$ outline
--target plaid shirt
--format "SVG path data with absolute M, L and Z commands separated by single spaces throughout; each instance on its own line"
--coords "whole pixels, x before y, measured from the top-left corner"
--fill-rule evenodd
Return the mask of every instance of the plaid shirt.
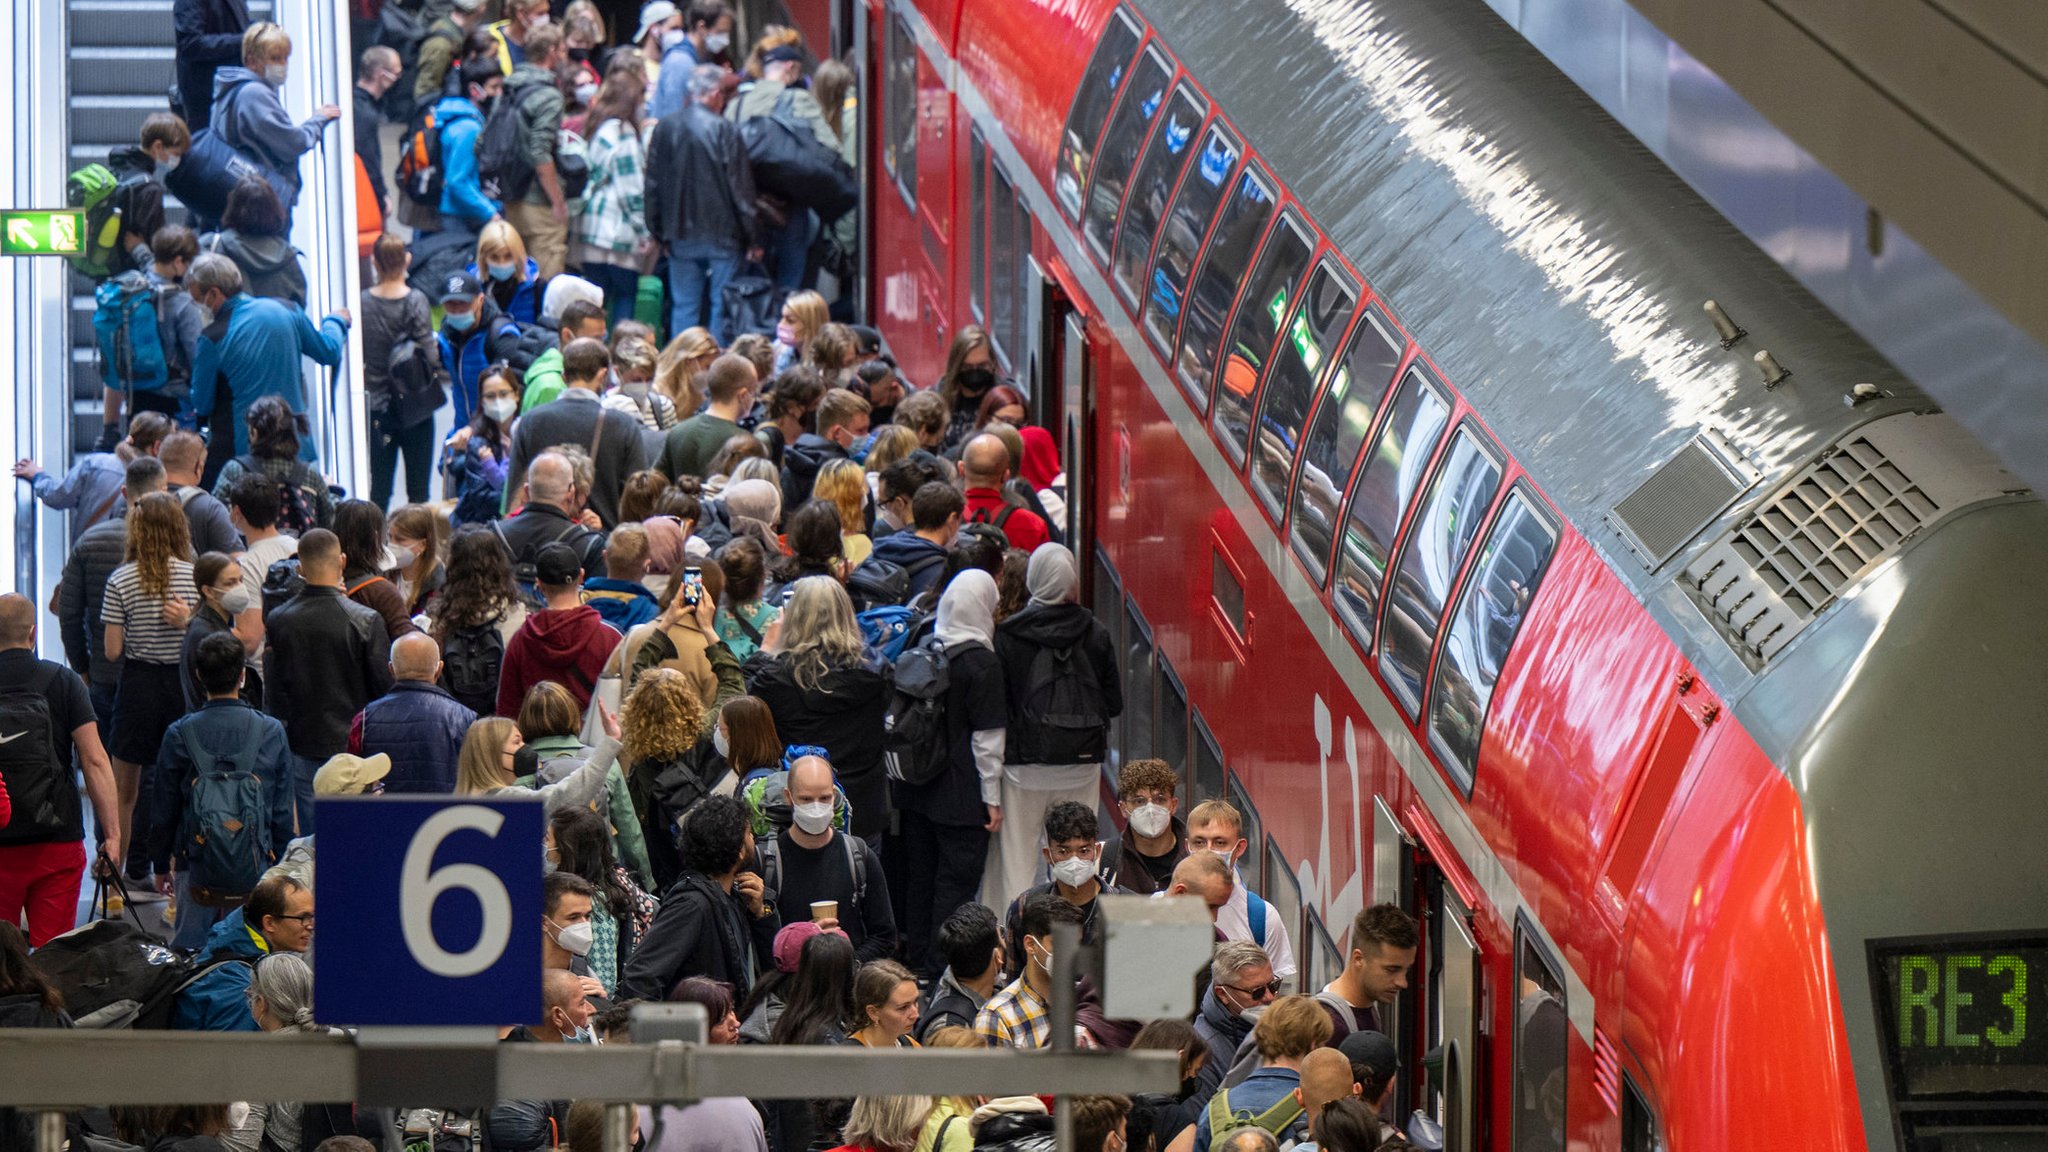
M 1021 976 L 988 1000 L 976 1017 L 975 1030 L 990 1046 L 1029 1049 L 1045 1047 L 1049 1041 L 1051 1025 L 1048 1005 Z
M 583 205 L 575 225 L 577 239 L 586 246 L 631 258 L 637 244 L 652 238 L 646 217 L 643 140 L 616 117 L 603 123 L 587 144 L 587 159 L 591 174 Z

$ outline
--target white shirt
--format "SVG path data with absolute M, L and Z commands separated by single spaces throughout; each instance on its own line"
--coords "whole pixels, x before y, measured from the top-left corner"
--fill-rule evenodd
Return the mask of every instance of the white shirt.
M 1249 891 L 1240 872 L 1233 868 L 1233 889 L 1229 902 L 1217 909 L 1216 926 L 1228 940 L 1258 942 L 1251 929 L 1249 915 Z M 1268 906 L 1265 918 L 1265 938 L 1262 947 L 1270 959 L 1276 979 L 1287 980 L 1297 974 L 1297 969 L 1283 916 L 1277 906 Z

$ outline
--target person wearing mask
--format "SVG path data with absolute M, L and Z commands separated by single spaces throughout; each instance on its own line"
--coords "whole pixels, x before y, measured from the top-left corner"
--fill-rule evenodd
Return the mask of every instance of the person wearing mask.
M 1197 1073 L 1197 1094 L 1205 1100 L 1219 1089 L 1253 1023 L 1250 1009 L 1269 1004 L 1279 992 L 1280 981 L 1275 978 L 1273 964 L 1264 950 L 1249 941 L 1234 941 L 1218 946 L 1210 964 L 1210 986 L 1202 999 L 1195 1023 L 1196 1035 L 1208 1049 L 1208 1057 Z
M 1136 894 L 1150 895 L 1170 885 L 1176 864 L 1189 855 L 1185 826 L 1178 818 L 1178 774 L 1164 760 L 1145 759 L 1126 762 L 1119 771 L 1117 793 L 1124 831 L 1105 846 L 1106 871 L 1118 887 Z
M 758 384 L 750 361 L 728 353 L 717 357 L 705 373 L 706 407 L 667 431 L 655 467 L 671 481 L 685 476 L 706 477 L 713 457 L 732 436 L 743 434 L 737 420 L 751 407 Z
M 563 971 L 587 978 L 587 958 L 593 946 L 594 930 L 592 923 L 596 891 L 591 882 L 577 874 L 556 868 L 547 872 L 543 885 L 542 962 L 543 971 Z M 553 816 L 569 810 L 561 809 L 551 815 L 547 832 L 549 851 L 547 858 L 552 865 L 558 859 L 553 838 Z M 603 995 L 593 982 L 584 984 L 586 992 Z
M 0 828 L 0 923 L 26 925 L 29 946 L 36 947 L 73 928 L 77 920 L 79 892 L 86 872 L 85 832 L 72 770 L 73 755 L 82 767 L 84 787 L 105 840 L 102 850 L 110 862 L 124 860 L 125 845 L 121 830 L 126 808 L 119 803 L 114 775 L 102 743 L 92 703 L 81 677 L 69 668 L 36 657 L 37 608 L 26 596 L 0 593 L 0 690 L 17 697 L 39 696 L 48 717 L 48 740 L 11 740 L 0 746 L 0 781 L 19 798 L 41 793 L 57 798 L 51 808 L 31 810 L 23 800 Z
M 753 856 L 754 840 L 745 808 L 736 800 L 715 795 L 700 802 L 685 818 L 681 836 L 683 875 L 664 896 L 648 934 L 628 962 L 618 987 L 621 997 L 659 999 L 685 976 L 704 976 L 739 987 L 752 985 L 757 966 L 766 963 L 780 922 L 775 910 L 765 904 L 760 876 L 743 868 Z
M 172 945 L 191 952 L 204 945 L 210 929 L 249 897 L 264 868 L 275 862 L 293 837 L 290 753 L 284 727 L 239 698 L 246 651 L 230 632 L 210 635 L 196 647 L 195 670 L 207 696 L 204 706 L 174 722 L 165 733 L 153 776 L 149 856 L 156 859 L 176 859 L 177 876 L 158 875 L 159 891 L 168 896 L 175 890 L 178 911 Z M 234 849 L 208 851 L 208 840 L 246 827 L 254 860 L 238 859 Z M 203 787 L 201 782 L 223 771 L 252 777 L 253 789 Z M 221 866 L 253 867 L 249 875 L 222 874 Z
M 477 715 L 436 683 L 443 671 L 439 645 L 423 631 L 399 637 L 391 646 L 389 668 L 393 684 L 383 696 L 369 702 L 351 723 L 347 751 L 357 756 L 389 755 L 394 769 L 385 780 L 386 793 L 449 794 L 455 789 L 461 745 Z
M 215 497 L 226 499 L 248 476 L 271 484 L 279 509 L 277 524 L 295 534 L 317 527 L 331 527 L 334 515 L 334 503 L 324 476 L 302 458 L 297 418 L 283 397 L 265 396 L 251 405 L 246 423 L 250 451 L 225 462 L 214 484 Z
M 1009 937 L 1019 943 L 1022 951 L 1020 974 L 985 1003 L 976 1017 L 975 1030 L 990 1047 L 1029 1049 L 1045 1048 L 1050 1042 L 1051 1021 L 1049 1008 L 1052 976 L 1053 926 L 1057 923 L 1081 924 L 1083 913 L 1077 906 L 1050 894 L 1042 894 L 1025 904 L 1018 929 Z
M 738 273 L 742 256 L 756 245 L 756 196 L 751 165 L 735 128 L 719 115 L 726 102 L 723 68 L 701 63 L 686 72 L 688 102 L 678 111 L 661 117 L 647 148 L 646 207 L 650 233 L 669 255 L 672 332 L 704 324 L 719 340 L 730 337 L 723 299 L 725 285 Z
M 389 541 L 388 558 L 409 617 L 431 616 L 446 579 L 445 568 L 441 560 L 441 542 L 443 531 L 437 510 L 429 504 L 407 504 L 391 514 L 388 521 Z
M 396 50 L 381 44 L 366 49 L 359 58 L 357 81 L 353 89 L 355 152 L 364 169 L 383 219 L 391 219 L 392 205 L 384 174 L 384 163 L 380 132 L 383 121 L 381 102 L 384 96 L 403 76 L 403 64 Z
M 433 100 L 432 113 L 443 159 L 443 188 L 434 219 L 419 226 L 420 233 L 459 228 L 476 233 L 502 219 L 502 204 L 485 193 L 474 150 L 484 122 L 484 111 L 503 93 L 504 74 L 493 59 L 470 59 L 453 70 L 447 92 L 438 88 L 424 100 Z M 427 48 L 423 46 L 421 74 L 424 79 Z M 448 19 L 464 16 L 459 8 Z M 427 46 L 437 42 L 430 36 Z
M 139 456 L 157 457 L 161 443 L 175 428 L 170 417 L 157 411 L 137 412 L 130 424 L 128 437 L 112 450 L 82 454 L 60 481 L 32 459 L 22 459 L 13 467 L 16 479 L 29 481 L 36 498 L 52 511 L 71 511 L 70 536 L 74 549 L 89 529 L 121 514 L 123 486 L 128 465 Z
M 391 566 L 384 513 L 365 500 L 346 500 L 337 506 L 333 531 L 338 538 L 347 561 L 344 573 L 344 586 L 348 599 L 378 612 L 390 641 L 419 630 L 407 611 L 405 598 L 396 585 L 384 574 Z
M 143 374 L 133 362 L 103 354 L 103 423 L 96 451 L 84 454 L 72 470 L 117 451 L 122 404 L 132 400 L 134 413 L 155 412 L 174 418 L 189 415 L 190 375 L 202 326 L 197 307 L 182 290 L 182 279 L 192 260 L 199 254 L 199 245 L 191 228 L 158 225 L 145 244 L 139 242 L 129 249 L 158 303 L 158 341 L 163 353 L 162 371 Z M 157 189 L 156 201 L 161 201 L 161 187 L 150 175 L 150 156 L 131 148 L 144 170 L 144 184 L 139 186 L 112 164 L 122 181 L 111 198 L 124 221 L 134 218 L 124 214 L 139 205 L 121 203 L 141 199 L 140 186 Z M 161 220 L 160 203 L 153 215 Z M 109 480 L 118 487 L 118 474 Z M 124 227 L 123 242 L 130 236 Z
M 514 22 L 520 19 L 518 5 L 538 4 L 531 15 L 543 23 L 529 26 L 524 45 L 525 60 L 508 69 L 503 98 L 514 102 L 521 130 L 522 176 L 529 174 L 519 195 L 508 192 L 503 213 L 506 223 L 517 230 L 543 281 L 562 273 L 567 253 L 569 207 L 555 159 L 560 142 L 565 103 L 554 77 L 567 58 L 562 29 L 547 24 L 547 0 L 515 0 Z M 519 317 L 515 317 L 531 323 L 533 316 Z
M 293 783 L 299 831 L 304 835 L 313 832 L 313 778 L 329 758 L 345 750 L 353 717 L 390 687 L 389 636 L 379 614 L 347 598 L 342 587 L 345 558 L 337 535 L 319 528 L 301 537 L 298 553 L 303 589 L 268 615 L 267 632 L 268 649 L 264 666 L 265 710 L 285 723 L 294 759 Z
M 890 695 L 883 673 L 869 662 L 849 596 L 836 580 L 811 576 L 797 582 L 781 614 L 779 633 L 745 667 L 749 692 L 768 705 L 781 735 L 792 744 L 810 744 L 832 749 L 838 780 L 852 809 L 850 834 L 873 840 L 890 827 L 892 807 L 882 759 L 883 728 Z M 837 523 L 831 528 L 831 540 L 837 541 Z
M 674 402 L 654 388 L 658 356 L 651 341 L 630 337 L 618 341 L 613 348 L 613 371 L 616 387 L 602 398 L 605 408 L 631 416 L 642 430 L 650 455 L 658 452 L 663 441 L 660 434 L 677 424 Z
M 807 354 L 815 341 L 830 324 L 829 307 L 820 294 L 814 291 L 800 291 L 790 295 L 783 304 L 774 339 L 774 372 L 778 375 L 800 365 L 810 370 L 807 375 L 828 385 L 836 381 L 836 374 L 821 370 Z
M 387 231 L 378 237 L 371 252 L 378 282 L 362 294 L 364 387 L 372 419 L 370 434 L 371 503 L 381 510 L 389 506 L 399 456 L 404 455 L 407 499 L 416 504 L 429 501 L 435 451 L 434 438 L 435 414 L 447 400 L 447 374 L 432 327 L 431 310 L 425 294 L 407 283 L 411 257 L 400 237 Z M 410 359 L 401 367 L 393 355 L 402 348 L 409 349 Z
M 729 50 L 734 22 L 733 10 L 722 0 L 691 0 L 685 12 L 678 13 L 675 5 L 669 4 L 663 18 L 680 15 L 682 20 L 663 30 L 660 39 L 661 56 L 657 81 L 653 88 L 651 115 L 657 120 L 666 118 L 682 110 L 690 99 L 689 76 L 699 66 L 717 66 L 719 58 Z M 643 29 L 655 18 L 651 12 L 643 15 Z
M 909 577 L 908 594 L 911 599 L 924 594 L 936 584 L 943 569 L 947 551 L 959 533 L 966 504 L 958 489 L 940 479 L 920 485 L 907 500 L 910 512 L 908 530 L 883 535 L 873 543 L 875 557 L 903 566 Z M 906 502 L 894 486 L 898 474 L 917 474 L 916 461 L 906 460 L 892 466 L 884 478 L 882 491 L 892 505 Z M 878 518 L 878 531 L 883 520 Z
M 516 713 L 530 688 L 545 680 L 555 680 L 569 692 L 579 713 L 587 707 L 603 667 L 620 641 L 620 634 L 604 622 L 599 612 L 583 603 L 581 594 L 584 572 L 575 549 L 563 543 L 550 543 L 539 548 L 535 562 L 537 585 L 547 605 L 543 610 L 531 613 L 506 645 L 500 677 L 497 711 L 500 715 Z
M 568 386 L 559 398 L 525 413 L 515 429 L 508 478 L 508 491 L 524 483 L 528 462 L 553 445 L 587 445 L 596 470 L 587 501 L 606 529 L 618 524 L 617 504 L 627 476 L 647 468 L 646 447 L 637 421 L 626 414 L 605 408 L 598 392 L 610 369 L 610 354 L 601 341 L 578 339 L 563 350 L 564 373 Z
M 1010 451 L 998 435 L 983 432 L 969 440 L 961 455 L 961 467 L 965 488 L 966 518 L 968 522 L 991 525 L 1003 533 L 1012 547 L 1029 553 L 1050 541 L 1047 523 L 1034 512 L 1008 502 L 1003 490 L 1010 472 Z
M 216 73 L 225 65 L 236 65 L 242 61 L 242 40 L 251 23 L 245 0 L 174 0 L 172 15 L 175 38 L 176 80 L 183 117 L 192 133 L 208 127 L 211 122 Z
M 503 315 L 490 295 L 484 291 L 474 274 L 452 273 L 440 285 L 439 301 L 444 313 L 439 335 L 441 363 L 448 368 L 454 381 L 455 421 L 458 425 L 469 423 L 480 399 L 481 378 L 488 366 L 507 362 L 518 350 L 521 329 L 517 323 Z
M 449 518 L 452 526 L 477 526 L 497 520 L 505 499 L 504 486 L 511 447 L 512 433 L 521 399 L 521 376 L 501 361 L 484 369 L 479 379 L 480 402 L 466 423 L 451 433 L 443 448 L 444 491 L 453 491 L 455 504 Z
M 195 259 L 184 284 L 204 320 L 193 369 L 193 410 L 214 422 L 213 459 L 244 454 L 251 450 L 245 423 L 252 405 L 265 396 L 280 396 L 294 414 L 305 411 L 300 358 L 330 367 L 339 366 L 351 316 L 347 309 L 337 309 L 316 327 L 303 310 L 281 301 L 253 296 L 245 291 L 242 273 L 228 256 L 206 252 Z M 217 382 L 226 383 L 225 405 L 216 406 Z M 302 458 L 311 461 L 311 444 L 301 446 Z M 219 431 L 234 429 L 232 447 Z
M 509 74 L 532 59 L 534 54 L 530 41 L 532 34 L 541 27 L 552 27 L 551 0 L 506 0 L 503 6 L 504 18 L 486 26 L 483 35 L 487 55 L 495 60 L 504 74 Z
M 256 603 L 246 589 L 241 568 L 233 558 L 222 552 L 210 551 L 199 555 L 193 566 L 193 575 L 199 598 L 181 643 L 180 678 L 184 691 L 184 707 L 188 714 L 204 706 L 209 694 L 199 676 L 197 659 L 198 649 L 205 640 L 217 634 L 235 635 L 240 642 L 238 619 Z M 235 688 L 239 696 L 248 692 L 246 676 L 238 679 Z
M 583 276 L 603 290 L 614 322 L 632 318 L 641 270 L 652 267 L 655 243 L 647 222 L 645 192 L 646 161 L 642 115 L 647 93 L 644 70 L 614 66 L 597 89 L 583 122 L 583 134 L 588 141 L 589 184 L 574 228 L 575 252 Z
M 583 525 L 575 487 L 575 466 L 564 453 L 546 450 L 534 458 L 525 478 L 526 494 L 518 514 L 490 523 L 490 530 L 500 538 L 515 567 L 535 564 L 539 548 L 550 543 L 562 543 L 574 552 L 586 575 L 606 575 L 603 554 L 605 536 Z
M 199 967 L 211 969 L 183 988 L 175 998 L 171 1026 L 176 1030 L 197 1031 L 253 1032 L 260 1029 L 247 1001 L 256 966 L 264 956 L 286 953 L 303 954 L 311 947 L 315 905 L 311 889 L 288 875 L 271 874 L 259 882 L 244 905 L 233 910 L 212 927 L 200 954 Z
M 618 721 L 600 701 L 598 710 L 605 734 L 583 762 L 563 778 L 550 783 L 540 783 L 531 775 L 522 777 L 517 770 L 524 743 L 518 722 L 500 717 L 486 717 L 473 724 L 464 742 L 458 767 L 457 796 L 498 796 L 540 800 L 547 814 L 568 808 L 608 804 L 609 779 L 620 749 Z
M 245 475 L 228 490 L 227 500 L 231 522 L 246 543 L 236 558 L 243 576 L 247 607 L 236 619 L 236 629 L 250 649 L 251 685 L 258 703 L 261 699 L 260 673 L 266 626 L 262 605 L 262 591 L 272 565 L 297 554 L 298 539 L 279 531 L 280 493 L 276 483 L 263 475 Z
M 1361 910 L 1354 919 L 1347 962 L 1343 970 L 1314 997 L 1330 1015 L 1337 1041 L 1359 1032 L 1385 1033 L 1380 1009 L 1392 1005 L 1408 984 L 1418 953 L 1420 936 L 1417 921 L 1397 905 L 1383 902 Z
M 522 324 L 533 324 L 539 319 L 540 289 L 539 265 L 528 253 L 523 237 L 509 222 L 499 220 L 485 226 L 479 235 L 474 260 L 464 271 L 479 281 L 503 315 Z
M 997 917 L 986 905 L 970 902 L 960 905 L 938 929 L 934 946 L 937 954 L 947 965 L 933 986 L 928 1007 L 920 1017 L 914 1033 L 920 1044 L 932 1045 L 932 1035 L 943 1028 L 971 1029 L 982 1008 L 996 991 L 1004 960 Z
M 1131 1147 L 1128 1129 L 1131 1101 L 1127 1096 L 1106 1094 L 1090 1094 L 1073 1097 L 1068 1105 L 1074 1111 L 1075 1147 L 1086 1152 L 1130 1152 Z
M 304 154 L 317 147 L 326 128 L 340 118 L 339 106 L 323 105 L 304 123 L 294 123 L 281 104 L 280 92 L 288 74 L 293 42 L 280 26 L 268 22 L 251 24 L 242 39 L 241 66 L 222 67 L 214 77 L 212 126 L 222 141 L 264 169 L 277 193 L 287 220 L 301 188 L 300 162 Z
M 541 1022 L 537 1027 L 521 1026 L 513 1028 L 503 1042 L 557 1044 L 597 1044 L 598 1040 L 594 1025 L 597 1009 L 589 1000 L 586 981 L 562 969 L 543 969 Z M 570 1105 L 569 1100 L 515 1099 L 500 1101 L 484 1112 L 482 1138 L 487 1146 L 507 1152 L 533 1152 L 554 1147 L 557 1136 L 568 1128 Z
M 462 44 L 482 22 L 489 0 L 451 0 L 441 15 L 430 23 L 418 47 L 415 68 L 414 102 L 418 105 L 432 105 L 445 94 L 452 76 L 461 85 Z
M 199 598 L 193 579 L 189 530 L 176 498 L 162 491 L 143 496 L 130 511 L 123 564 L 108 577 L 102 611 L 104 651 L 120 668 L 109 742 L 123 805 L 130 809 L 122 838 L 130 846 L 125 883 L 131 892 L 146 890 L 151 865 L 164 874 L 169 861 L 149 856 L 147 840 L 150 782 L 144 771 L 156 762 L 165 731 L 183 712 L 184 697 L 178 669 L 184 632 Z
M 619 967 L 651 925 L 656 903 L 615 859 L 607 820 L 584 807 L 558 809 L 550 815 L 547 836 L 549 857 L 559 874 L 584 879 L 592 888 L 590 915 L 591 937 L 585 960 L 588 973 L 602 985 L 608 997 L 616 986 Z M 729 993 L 725 1012 L 712 1018 L 718 1021 L 731 1012 Z M 736 1034 L 737 1019 L 730 1022 Z
M 1060 801 L 1047 810 L 1043 822 L 1045 846 L 1042 851 L 1052 878 L 1045 883 L 1024 890 L 1010 906 L 1005 922 L 1012 940 L 1021 933 L 1024 910 L 1035 896 L 1054 895 L 1080 911 L 1083 943 L 1094 941 L 1099 896 L 1118 892 L 1104 877 L 1103 842 L 1096 838 L 1097 824 L 1093 808 L 1073 801 Z M 963 574 L 955 583 L 975 577 L 972 572 Z
M 1226 801 L 1210 800 L 1197 805 L 1188 815 L 1186 838 L 1190 852 L 1210 852 L 1221 858 L 1232 867 L 1234 886 L 1231 902 L 1218 912 L 1217 927 L 1227 940 L 1247 940 L 1260 946 L 1270 957 L 1276 974 L 1283 982 L 1289 980 L 1297 970 L 1284 917 L 1271 904 L 1249 890 L 1238 871 L 1238 862 L 1248 850 L 1241 813 Z
M 1216 1092 L 1193 1128 L 1182 1132 L 1168 1147 L 1168 1152 L 1190 1152 L 1211 1147 L 1212 1133 L 1227 1120 L 1231 1128 L 1244 1126 L 1246 1117 L 1276 1140 L 1297 1141 L 1306 1129 L 1306 1112 L 1300 1100 L 1302 1062 L 1308 1055 L 1329 1041 L 1330 1018 L 1307 996 L 1287 996 L 1274 1001 L 1259 1017 L 1251 1032 L 1263 1065 L 1234 1086 Z
M 815 432 L 802 432 L 785 451 L 783 483 L 785 498 L 798 504 L 810 497 L 819 469 L 830 460 L 851 460 L 850 447 L 867 436 L 869 425 L 869 405 L 857 395 L 843 388 L 833 388 L 825 393 L 817 408 Z
M 1098 795 L 1109 722 L 1124 709 L 1116 649 L 1107 631 L 1090 611 L 1076 602 L 1080 577 L 1072 553 L 1062 546 L 1045 545 L 1032 554 L 1027 570 L 1029 604 L 997 627 L 996 647 L 1010 704 L 1003 791 L 1007 825 L 990 856 L 984 895 L 1018 893 L 1031 884 L 1039 867 L 1035 828 L 1053 804 L 1071 800 L 1092 809 Z M 1091 703 L 1098 724 L 1087 728 L 1047 725 L 1043 719 L 1050 699 Z M 1045 651 L 1073 653 L 1074 659 L 1045 661 L 1038 656 Z M 1035 680 L 1050 668 L 1050 680 Z
M 521 409 L 522 414 L 558 398 L 566 386 L 563 376 L 563 351 L 578 338 L 603 342 L 608 331 L 601 301 L 572 300 L 564 304 L 555 325 L 557 336 L 555 344 L 535 357 L 526 372 Z M 564 278 L 558 277 L 553 283 L 560 284 Z
M 725 118 L 736 125 L 757 117 L 773 115 L 809 128 L 818 143 L 837 153 L 841 142 L 811 92 L 801 85 L 804 69 L 804 51 L 797 44 L 780 44 L 758 50 L 762 71 L 758 80 L 738 93 L 725 109 Z M 765 229 L 760 241 L 772 277 L 780 288 L 795 292 L 807 281 L 808 251 L 819 230 L 818 216 L 810 209 L 790 206 L 784 226 Z
M 863 963 L 893 954 L 899 941 L 889 895 L 888 883 L 877 853 L 863 840 L 833 828 L 839 792 L 831 763 L 821 756 L 800 756 L 791 764 L 786 785 L 793 822 L 772 839 L 757 844 L 757 870 L 763 879 L 765 899 L 789 920 L 809 915 L 824 928 L 845 930 Z M 820 917 L 819 903 L 830 903 L 832 914 Z
M 976 420 L 981 402 L 997 383 L 992 339 L 981 326 L 969 324 L 961 328 L 950 346 L 944 371 L 935 391 L 945 402 L 948 413 L 947 427 L 941 447 L 947 455 L 959 450 L 976 431 Z

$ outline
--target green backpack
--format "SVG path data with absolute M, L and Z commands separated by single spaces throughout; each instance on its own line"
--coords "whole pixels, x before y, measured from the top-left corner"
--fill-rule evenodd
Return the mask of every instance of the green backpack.
M 121 214 L 114 195 L 120 184 L 109 168 L 102 164 L 90 164 L 72 173 L 66 182 L 66 199 L 69 207 L 85 211 L 82 250 L 66 258 L 77 270 L 94 279 L 103 279 L 116 270 L 121 261 L 119 246 L 122 227 Z
M 1219 1089 L 1211 1099 L 1207 1108 L 1207 1116 L 1211 1129 L 1208 1152 L 1221 1152 L 1230 1133 L 1240 1128 L 1255 1126 L 1265 1130 L 1277 1140 L 1305 1111 L 1293 1092 L 1288 1093 L 1263 1113 L 1255 1115 L 1248 1110 L 1234 1111 L 1230 1108 L 1227 1089 Z

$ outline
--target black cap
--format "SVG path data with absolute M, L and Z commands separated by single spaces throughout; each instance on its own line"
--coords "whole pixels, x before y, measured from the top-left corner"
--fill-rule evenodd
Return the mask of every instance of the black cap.
M 1380 1032 L 1367 1029 L 1350 1032 L 1338 1045 L 1338 1049 L 1352 1064 L 1369 1066 L 1383 1078 L 1390 1078 L 1399 1072 L 1400 1064 L 1396 1048 L 1390 1038 Z
M 467 302 L 476 298 L 481 292 L 481 286 L 474 276 L 458 271 L 447 276 L 443 282 L 438 300 L 443 303 L 454 301 Z
M 770 48 L 763 52 L 761 57 L 762 63 L 766 64 L 789 61 L 803 61 L 803 51 L 795 45 L 785 44 Z
M 535 559 L 535 574 L 538 584 L 560 587 L 577 583 L 582 569 L 581 559 L 575 550 L 563 543 L 555 542 L 543 546 L 538 552 Z
M 851 330 L 856 337 L 857 349 L 861 355 L 872 355 L 880 353 L 882 349 L 882 336 L 876 328 L 865 325 L 851 325 Z

